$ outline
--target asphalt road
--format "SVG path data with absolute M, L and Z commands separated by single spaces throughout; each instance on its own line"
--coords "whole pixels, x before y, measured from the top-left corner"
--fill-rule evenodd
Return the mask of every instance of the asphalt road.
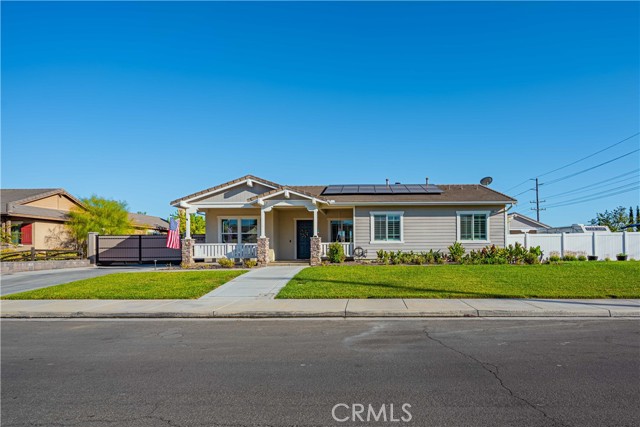
M 372 425 L 469 426 L 633 426 L 640 421 L 640 321 L 627 319 L 577 320 L 510 320 L 506 319 L 370 320 L 116 320 L 2 321 L 1 377 L 2 381 L 2 425 L 119 426 L 297 426 Z M 336 418 L 344 420 L 359 403 L 366 408 L 362 415 L 365 420 L 370 403 L 381 421 L 335 422 L 331 410 L 337 405 Z M 407 417 L 401 406 L 409 403 L 410 422 L 390 422 L 390 404 L 394 404 L 394 418 Z M 378 412 L 384 403 L 386 414 Z
M 154 269 L 154 265 L 136 265 L 134 266 L 102 267 L 71 268 L 67 269 L 24 272 L 9 274 L 3 274 L 0 278 L 0 295 L 4 295 L 52 286 L 67 283 L 73 281 L 122 272 L 148 271 Z

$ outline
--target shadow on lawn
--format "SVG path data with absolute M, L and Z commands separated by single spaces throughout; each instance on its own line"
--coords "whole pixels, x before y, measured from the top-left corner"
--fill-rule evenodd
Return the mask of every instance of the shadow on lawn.
M 358 286 L 376 288 L 384 288 L 401 291 L 409 291 L 409 295 L 404 294 L 384 296 L 368 295 L 365 293 L 361 298 L 383 298 L 422 297 L 429 296 L 424 294 L 456 295 L 459 298 L 469 297 L 470 298 L 476 297 L 483 298 L 528 298 L 522 295 L 491 293 L 487 293 L 468 291 L 445 290 L 420 287 L 416 287 L 401 285 L 396 285 L 384 283 L 376 283 L 352 281 L 327 279 L 298 279 L 298 283 L 304 282 L 305 284 L 310 282 L 323 283 L 329 283 L 342 285 Z M 311 296 L 307 298 L 317 298 L 317 296 Z

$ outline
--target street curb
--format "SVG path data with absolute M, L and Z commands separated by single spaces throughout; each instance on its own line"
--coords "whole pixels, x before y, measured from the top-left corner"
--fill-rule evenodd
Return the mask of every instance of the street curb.
M 491 299 L 367 299 L 281 300 L 242 298 L 211 298 L 207 300 L 0 300 L 0 318 L 82 318 L 86 319 L 125 318 L 330 318 L 506 318 L 510 317 L 529 318 L 611 318 L 615 317 L 640 318 L 640 299 L 604 300 Z
M 395 312 L 389 313 L 375 312 L 359 313 L 295 312 L 288 312 L 252 311 L 254 312 L 220 313 L 172 312 L 157 312 L 153 313 L 137 312 L 100 313 L 82 312 L 52 312 L 30 313 L 25 312 L 3 313 L 0 318 L 11 319 L 42 319 L 65 318 L 88 319 L 123 318 L 143 318 L 150 319 L 157 318 L 161 319 L 174 318 L 244 319 L 289 318 L 384 318 L 506 318 L 512 317 L 525 318 L 610 318 L 640 318 L 640 313 L 587 313 L 583 312 L 575 313 L 560 312 L 538 313 L 494 311 L 484 311 L 477 315 L 441 312 L 427 313 L 401 313 Z

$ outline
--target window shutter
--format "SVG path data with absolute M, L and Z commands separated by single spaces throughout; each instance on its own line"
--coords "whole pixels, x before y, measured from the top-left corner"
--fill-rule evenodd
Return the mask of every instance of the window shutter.
M 32 237 L 33 232 L 32 225 L 34 224 L 26 224 L 21 227 L 21 243 L 27 245 L 32 245 L 33 239 L 33 235 Z
M 386 215 L 374 215 L 374 240 L 386 240 Z

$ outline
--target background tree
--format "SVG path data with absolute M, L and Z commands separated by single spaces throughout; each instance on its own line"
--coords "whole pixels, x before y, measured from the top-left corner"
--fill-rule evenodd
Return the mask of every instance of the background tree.
M 206 224 L 205 219 L 202 215 L 192 214 L 190 216 L 191 224 L 190 231 L 192 235 L 197 234 L 206 234 Z M 178 219 L 180 220 L 180 233 L 185 235 L 186 229 L 186 211 L 182 209 L 178 209 L 175 213 L 170 215 L 171 218 Z
M 634 224 L 634 219 L 633 208 L 631 207 L 629 207 L 628 221 L 628 225 Z M 635 228 L 633 227 L 629 227 L 631 228 L 626 229 L 626 231 L 635 231 Z
M 640 206 L 637 205 L 636 207 L 636 211 L 635 222 L 636 224 L 640 224 Z M 637 231 L 635 232 L 640 232 L 640 226 L 637 226 L 635 230 Z
M 107 199 L 92 195 L 91 197 L 81 199 L 85 208 L 74 208 L 69 214 L 70 219 L 66 225 L 69 232 L 79 247 L 85 247 L 89 232 L 97 232 L 104 235 L 128 234 L 133 231 L 133 225 L 129 217 L 126 202 Z
M 604 213 L 597 213 L 595 218 L 590 221 L 590 225 L 603 225 L 608 226 L 611 231 L 620 231 L 621 228 L 629 224 L 629 220 L 626 208 L 621 205 L 610 212 L 606 209 Z

